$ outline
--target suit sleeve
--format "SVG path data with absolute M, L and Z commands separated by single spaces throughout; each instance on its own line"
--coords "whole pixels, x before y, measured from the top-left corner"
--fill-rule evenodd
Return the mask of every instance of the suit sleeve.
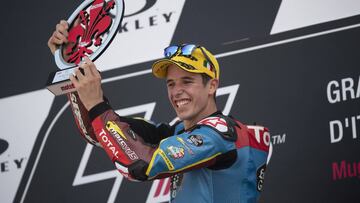
M 89 111 L 87 111 L 76 92 L 72 92 L 67 94 L 74 120 L 79 131 L 81 136 L 89 143 L 93 145 L 101 147 L 101 145 L 97 139 L 91 123 L 94 118 L 99 114 L 111 108 L 109 103 L 106 97 L 104 97 L 105 102 L 101 103 L 97 107 Z M 153 123 L 140 118 L 120 117 L 119 115 L 119 119 L 123 122 L 128 123 L 131 127 L 138 135 L 143 137 L 144 141 L 151 144 L 158 144 L 161 139 L 168 137 L 172 133 L 173 129 L 169 125 L 165 124 L 160 124 L 156 125 Z
M 138 180 L 143 181 L 148 179 L 145 173 L 152 156 L 154 153 L 161 139 L 168 136 L 171 131 L 172 130 L 163 125 L 157 126 L 143 120 L 126 118 L 118 116 L 115 112 L 106 102 L 102 102 L 94 107 L 89 111 L 89 115 L 96 138 L 118 170 L 123 176 L 130 180 Z
M 96 146 L 101 147 L 100 143 L 97 141 L 95 133 L 93 130 L 91 123 L 90 116 L 89 118 L 89 113 L 81 101 L 77 93 L 78 92 L 72 92 L 67 94 L 73 116 L 77 127 L 79 131 L 81 136 L 89 143 Z
M 150 179 L 167 177 L 175 173 L 183 172 L 198 168 L 208 167 L 214 165 L 219 157 L 235 149 L 234 142 L 225 140 L 212 128 L 205 126 L 201 126 L 192 131 L 169 137 L 161 141 L 160 144 L 154 153 L 147 169 L 146 174 Z
M 224 139 L 217 131 L 210 127 L 206 126 L 199 126 L 190 132 L 184 132 L 180 134 L 171 136 L 164 136 L 165 138 L 161 140 L 159 144 L 149 144 L 145 142 L 145 137 L 152 137 L 151 133 L 140 136 L 134 132 L 132 126 L 120 117 L 105 103 L 101 103 L 90 110 L 89 114 L 96 137 L 109 157 L 121 173 L 130 180 L 141 180 L 141 181 L 168 177 L 175 173 L 183 172 L 194 169 L 211 166 L 216 162 L 218 158 L 230 151 L 235 150 L 235 143 Z M 163 135 L 155 135 L 158 137 L 163 137 Z M 149 132 L 157 132 L 155 131 L 146 131 Z

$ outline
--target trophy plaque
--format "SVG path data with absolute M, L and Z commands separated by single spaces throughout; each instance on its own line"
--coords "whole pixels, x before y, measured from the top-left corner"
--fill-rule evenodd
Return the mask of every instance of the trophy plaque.
M 57 49 L 54 54 L 56 64 L 60 70 L 50 73 L 46 85 L 48 90 L 52 92 L 55 96 L 75 91 L 75 87 L 69 79 L 70 75 L 74 73 L 75 69 L 85 56 L 89 57 L 93 62 L 104 52 L 116 35 L 124 14 L 124 4 L 123 0 L 85 0 L 72 14 L 67 21 L 69 26 L 68 33 L 68 43 L 64 44 Z

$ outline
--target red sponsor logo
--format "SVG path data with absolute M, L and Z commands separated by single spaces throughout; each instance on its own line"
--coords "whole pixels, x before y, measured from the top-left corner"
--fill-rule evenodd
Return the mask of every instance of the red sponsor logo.
M 117 148 L 113 143 L 113 140 L 109 138 L 111 137 L 106 133 L 107 132 L 103 129 L 101 129 L 101 130 L 98 136 L 99 136 L 103 147 L 105 147 L 106 151 L 110 151 L 112 155 L 118 159 L 119 158 L 118 153 L 119 155 L 119 150 Z M 109 152 L 108 154 L 110 154 Z
M 261 150 L 268 152 L 269 150 L 271 140 L 270 139 L 270 134 L 268 131 L 268 129 L 262 126 L 253 126 L 249 125 L 248 127 L 247 125 L 248 130 L 245 130 L 245 128 L 241 128 L 238 132 L 238 140 L 236 141 L 236 145 L 239 149 L 246 146 L 250 146 L 255 148 Z
M 360 178 L 360 162 L 348 162 L 344 160 L 340 161 L 342 162 L 333 162 L 332 165 L 332 179 L 335 181 L 350 178 Z
M 76 87 L 72 84 L 68 84 L 64 86 L 62 86 L 60 87 L 62 91 L 65 91 L 70 89 L 74 89 Z
M 100 117 L 97 117 L 92 123 L 92 125 L 97 137 L 97 139 L 101 144 L 101 145 L 108 155 L 112 161 L 116 160 L 120 163 L 124 165 L 128 165 L 131 164 L 131 160 L 126 156 L 124 152 L 117 143 L 115 139 L 108 133 L 108 131 L 103 128 L 104 125 Z

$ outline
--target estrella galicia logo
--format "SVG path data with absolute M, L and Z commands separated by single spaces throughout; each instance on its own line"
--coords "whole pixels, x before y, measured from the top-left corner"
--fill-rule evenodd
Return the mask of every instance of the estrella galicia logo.
M 257 175 L 257 189 L 260 193 L 262 191 L 264 182 L 266 168 L 266 164 L 264 164 L 258 168 L 256 173 Z
M 0 139 L 0 155 L 1 155 L 6 151 L 9 146 L 8 142 L 6 140 Z

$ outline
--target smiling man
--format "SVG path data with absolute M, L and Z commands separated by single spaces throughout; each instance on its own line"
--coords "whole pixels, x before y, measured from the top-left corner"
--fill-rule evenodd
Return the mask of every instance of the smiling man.
M 218 80 L 213 80 L 208 84 L 204 84 L 203 78 L 200 74 L 190 73 L 178 68 L 176 65 L 173 64 L 168 66 L 166 80 L 169 99 L 172 105 L 175 110 L 177 115 L 184 123 L 185 128 L 190 128 L 203 118 L 213 113 L 217 110 L 216 106 L 215 101 L 212 96 L 215 92 L 218 85 Z
M 116 114 L 103 94 L 101 86 L 101 77 L 93 62 L 86 58 L 70 79 L 76 87 L 77 93 L 70 93 L 69 97 L 76 121 L 83 136 L 89 142 L 102 147 L 120 172 L 127 178 L 131 180 L 144 181 L 167 177 L 171 177 L 171 201 L 176 202 L 257 202 L 263 184 L 269 145 L 265 140 L 271 138 L 266 128 L 259 126 L 247 126 L 232 118 L 224 115 L 217 109 L 215 97 L 219 82 L 220 71 L 218 62 L 214 56 L 202 46 L 190 44 L 168 46 L 164 51 L 164 58 L 155 62 L 152 68 L 153 73 L 157 78 L 165 79 L 168 93 L 169 100 L 180 120 L 172 126 L 163 123 L 156 125 L 144 120 L 120 116 Z M 56 46 L 65 42 L 65 38 L 67 25 L 63 22 L 58 25 L 54 35 L 50 38 L 48 44 L 51 51 L 55 50 Z
M 169 46 L 164 51 L 165 58 L 158 61 L 153 64 L 153 74 L 159 78 L 166 78 L 167 87 L 169 99 L 178 116 L 184 123 L 185 129 L 191 128 L 193 126 L 202 119 L 217 111 L 215 99 L 216 90 L 219 84 L 219 66 L 217 61 L 214 56 L 203 47 L 191 44 L 187 44 L 180 46 Z

